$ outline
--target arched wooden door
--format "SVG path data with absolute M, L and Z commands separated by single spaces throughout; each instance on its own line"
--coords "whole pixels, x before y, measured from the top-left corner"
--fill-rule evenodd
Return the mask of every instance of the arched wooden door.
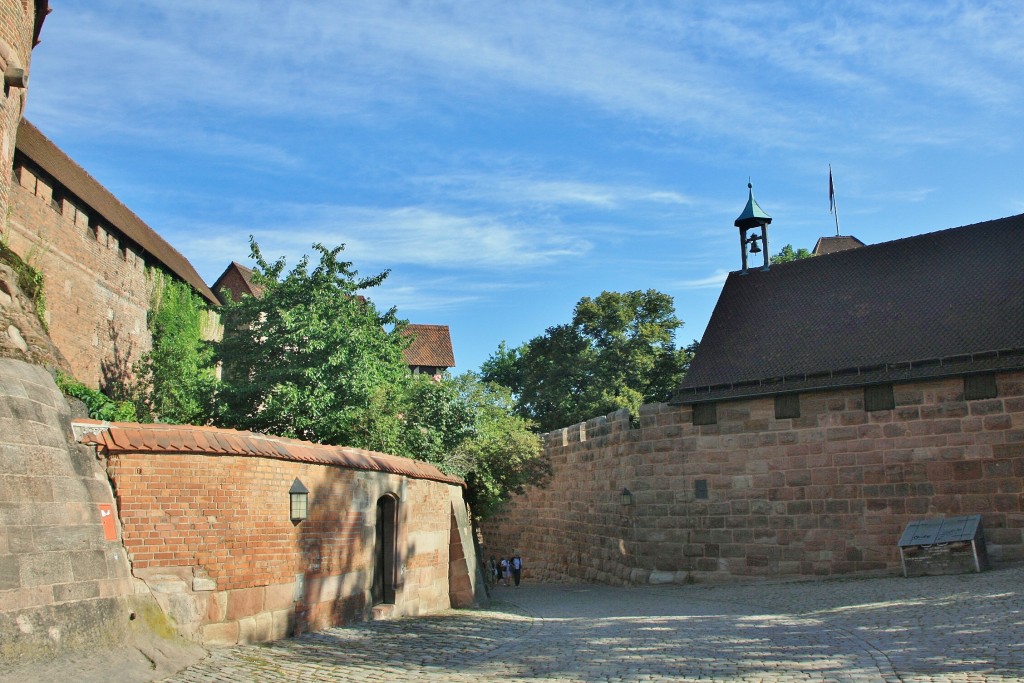
M 376 527 L 374 551 L 375 555 L 372 595 L 373 604 L 393 604 L 395 600 L 395 568 L 398 501 L 392 496 L 386 495 L 378 499 L 376 506 Z

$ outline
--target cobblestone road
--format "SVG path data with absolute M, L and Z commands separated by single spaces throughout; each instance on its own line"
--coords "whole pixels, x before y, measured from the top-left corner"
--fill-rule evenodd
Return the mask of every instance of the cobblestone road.
M 733 586 L 681 586 L 618 588 L 587 585 L 529 585 L 516 589 L 497 587 L 492 609 L 447 612 L 441 616 L 370 623 L 330 630 L 272 644 L 215 650 L 209 659 L 166 680 L 175 683 L 218 681 L 507 681 L 512 678 L 545 681 L 718 681 L 983 682 L 1024 680 L 1024 567 L 969 575 L 915 578 L 856 579 Z

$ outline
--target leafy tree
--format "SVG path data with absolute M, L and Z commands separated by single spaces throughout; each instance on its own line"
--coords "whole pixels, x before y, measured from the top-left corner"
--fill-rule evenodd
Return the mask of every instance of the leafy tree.
M 206 424 L 212 416 L 214 392 L 217 384 L 212 344 L 203 340 L 203 330 L 209 315 L 206 303 L 189 285 L 157 271 L 152 271 L 153 292 L 148 322 L 152 338 L 152 350 L 135 365 L 135 374 L 138 379 L 132 391 L 140 418 L 178 424 Z
M 218 396 L 217 424 L 324 443 L 388 450 L 400 441 L 399 401 L 408 370 L 401 356 L 409 341 L 400 334 L 405 322 L 398 319 L 394 308 L 382 313 L 362 293 L 381 284 L 389 271 L 361 279 L 350 263 L 338 260 L 344 245 L 329 249 L 319 243 L 312 246 L 319 255 L 319 264 L 311 269 L 306 255 L 286 274 L 284 258 L 268 264 L 255 241 L 249 239 L 254 262 L 253 281 L 264 289 L 260 297 L 243 296 L 239 302 L 228 302 L 222 310 L 226 333 L 217 347 L 217 355 L 223 364 L 223 380 Z
M 475 409 L 461 394 L 458 386 L 450 381 L 436 381 L 425 375 L 409 376 L 405 383 L 401 417 L 402 429 L 401 442 L 396 450 L 397 454 L 433 463 L 448 473 L 463 477 L 473 468 L 473 462 L 463 457 L 458 450 L 464 442 L 476 436 Z
M 675 348 L 674 333 L 683 323 L 675 316 L 672 296 L 653 290 L 620 293 L 607 291 L 595 298 L 585 297 L 578 302 L 571 323 L 550 327 L 545 333 L 514 349 L 502 345 L 482 366 L 482 379 L 507 386 L 516 397 L 518 414 L 535 422 L 541 430 L 548 431 L 626 407 L 635 417 L 642 403 L 664 400 L 677 385 L 688 367 L 693 351 Z
M 508 388 L 497 384 L 483 382 L 477 374 L 470 372 L 459 376 L 450 384 L 456 388 L 465 404 L 469 406 L 474 418 L 474 428 L 472 436 L 463 440 L 455 450 L 456 459 L 467 465 L 464 475 L 468 488 L 467 498 L 477 518 L 485 518 L 492 514 L 503 502 L 513 495 L 523 493 L 527 485 L 544 485 L 551 473 L 551 464 L 542 454 L 540 439 L 532 430 L 532 423 L 516 414 L 515 402 Z
M 787 244 L 777 253 L 770 257 L 770 263 L 774 265 L 785 263 L 811 257 L 815 255 L 805 248 L 794 249 L 791 244 Z

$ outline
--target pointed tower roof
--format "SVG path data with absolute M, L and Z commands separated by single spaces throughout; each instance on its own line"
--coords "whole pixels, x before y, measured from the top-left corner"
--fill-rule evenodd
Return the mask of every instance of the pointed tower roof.
M 748 187 L 749 195 L 747 204 L 739 217 L 735 220 L 734 225 L 741 229 L 754 227 L 771 223 L 772 219 L 768 214 L 764 212 L 753 197 L 752 190 L 752 184 L 748 182 Z

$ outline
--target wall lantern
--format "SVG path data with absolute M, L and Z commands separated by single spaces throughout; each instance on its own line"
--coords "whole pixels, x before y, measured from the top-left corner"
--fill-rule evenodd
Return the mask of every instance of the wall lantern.
M 620 495 L 621 501 L 622 506 L 632 506 L 634 503 L 634 497 L 632 493 L 627 488 L 623 488 Z
M 290 497 L 290 516 L 293 524 L 297 524 L 308 517 L 308 490 L 297 477 L 291 486 L 289 491 Z

